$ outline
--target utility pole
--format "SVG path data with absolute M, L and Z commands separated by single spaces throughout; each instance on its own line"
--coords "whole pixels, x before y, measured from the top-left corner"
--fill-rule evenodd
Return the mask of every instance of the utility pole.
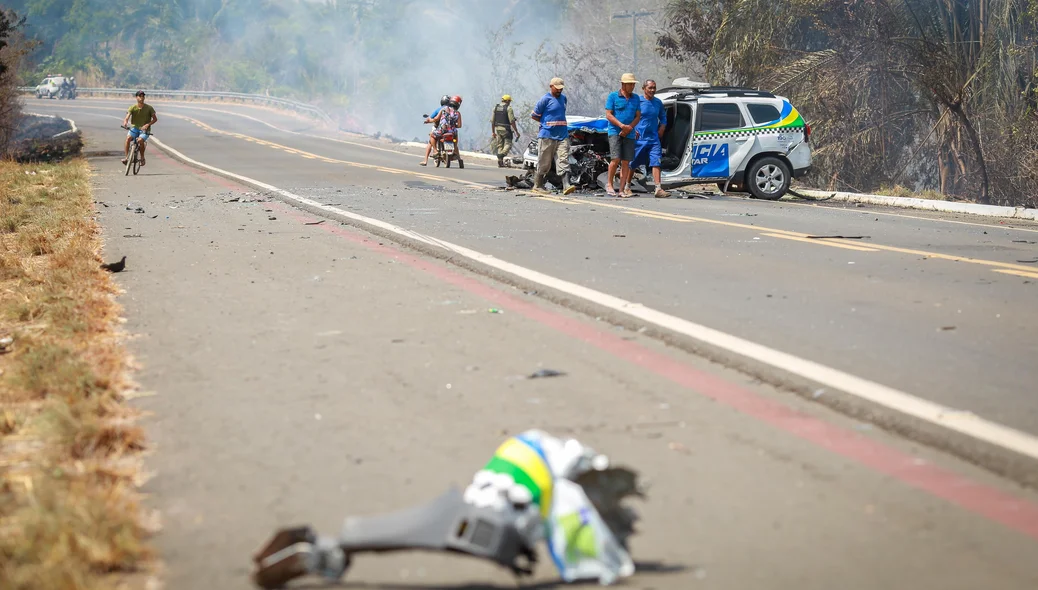
M 644 16 L 649 16 L 655 14 L 655 11 L 625 11 L 623 12 L 612 14 L 612 20 L 630 18 L 632 21 L 632 52 L 633 56 L 632 73 L 637 74 L 637 46 L 638 42 L 637 33 L 637 18 Z

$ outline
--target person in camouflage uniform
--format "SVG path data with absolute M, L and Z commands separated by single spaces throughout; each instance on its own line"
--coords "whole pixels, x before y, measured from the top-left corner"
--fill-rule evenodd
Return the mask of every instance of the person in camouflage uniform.
M 506 167 L 504 159 L 510 152 L 514 139 L 518 139 L 519 134 L 512 107 L 510 95 L 504 94 L 500 103 L 495 106 L 491 117 L 492 135 L 491 150 L 497 155 L 499 167 Z

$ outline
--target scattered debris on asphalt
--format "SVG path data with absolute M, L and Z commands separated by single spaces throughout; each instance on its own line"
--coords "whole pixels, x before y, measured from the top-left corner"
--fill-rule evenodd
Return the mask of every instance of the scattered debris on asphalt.
M 566 373 L 559 371 L 551 369 L 541 369 L 528 375 L 528 379 L 546 378 L 557 377 L 566 375 Z
M 127 234 L 123 235 L 123 238 L 141 238 L 144 236 L 143 235 L 139 233 L 137 234 Z
M 1013 243 L 1035 244 L 1038 244 L 1038 242 L 1026 240 L 1013 240 Z
M 560 439 L 538 430 L 529 430 L 504 441 L 463 492 L 454 488 L 425 504 L 389 514 L 346 518 L 337 537 L 320 536 L 309 526 L 280 529 L 253 558 L 256 568 L 251 579 L 262 588 L 280 588 L 290 580 L 306 575 L 319 575 L 330 581 L 339 580 L 359 553 L 420 550 L 459 553 L 482 558 L 509 569 L 516 576 L 531 576 L 537 561 L 535 546 L 543 540 L 560 576 L 566 582 L 594 580 L 605 586 L 635 574 L 635 564 L 627 549 L 638 515 L 622 501 L 629 497 L 646 497 L 636 471 L 611 464 L 609 458 L 573 439 Z
M 306 222 L 305 225 L 316 226 L 324 223 L 328 220 L 323 219 L 315 222 Z
M 624 234 L 614 234 L 613 237 L 616 238 L 624 238 L 627 236 Z
M 123 256 L 120 261 L 112 263 L 107 263 L 101 265 L 103 269 L 109 272 L 115 273 L 122 272 L 125 268 L 126 256 Z
M 1038 263 L 1038 259 L 1034 259 L 1032 260 L 1017 260 L 1018 263 L 1024 263 L 1031 264 Z
M 956 330 L 956 326 L 943 326 L 939 329 L 942 331 L 951 331 Z
M 487 311 L 492 314 L 503 314 L 504 312 L 503 310 L 496 308 L 489 308 Z
M 275 220 L 278 219 L 274 216 L 270 216 L 269 215 L 268 220 Z
M 691 452 L 686 446 L 680 443 L 675 442 L 671 442 L 668 446 L 670 450 L 687 454 L 690 454 Z

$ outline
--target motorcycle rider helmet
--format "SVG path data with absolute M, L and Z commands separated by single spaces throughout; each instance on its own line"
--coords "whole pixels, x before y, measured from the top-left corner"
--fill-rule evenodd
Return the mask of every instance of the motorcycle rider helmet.
M 461 95 L 456 95 L 451 98 L 452 102 L 456 103 L 458 105 L 454 108 L 460 107 L 460 106 L 462 102 L 462 97 L 459 96 Z
M 446 106 L 450 103 L 451 99 L 452 98 L 448 95 L 443 95 L 441 99 L 440 104 L 442 106 Z

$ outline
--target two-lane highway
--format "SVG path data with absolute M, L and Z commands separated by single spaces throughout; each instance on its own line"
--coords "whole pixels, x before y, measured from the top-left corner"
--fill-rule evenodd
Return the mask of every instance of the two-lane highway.
M 710 199 L 634 200 L 531 198 L 502 190 L 504 173 L 470 157 L 466 170 L 417 167 L 418 150 L 363 138 L 329 137 L 293 115 L 249 107 L 156 102 L 162 121 L 156 130 L 161 140 L 190 157 L 325 203 L 337 203 L 353 212 L 380 219 L 623 298 L 946 405 L 1033 433 L 1038 433 L 1038 373 L 1033 360 L 1038 354 L 1038 224 L 946 216 L 927 219 L 911 212 L 901 214 L 717 196 Z M 119 114 L 123 107 L 111 101 L 81 100 L 75 104 L 47 102 L 29 104 L 84 117 Z M 855 239 L 821 239 L 817 236 L 851 236 Z
M 369 514 L 407 506 L 467 480 L 504 436 L 532 426 L 579 438 L 640 470 L 652 483 L 633 553 L 641 565 L 631 587 L 733 589 L 1034 588 L 1038 581 L 1038 498 L 1033 490 L 640 334 L 573 310 L 593 300 L 655 328 L 691 331 L 805 371 L 827 369 L 835 381 L 879 392 L 884 386 L 979 414 L 974 421 L 1038 432 L 1033 382 L 1035 282 L 1030 276 L 1038 227 L 724 197 L 674 200 L 536 197 L 501 189 L 503 172 L 471 159 L 465 170 L 417 167 L 418 150 L 343 134 L 329 137 L 293 115 L 238 105 L 157 103 L 157 138 L 189 159 L 277 187 L 284 200 L 366 217 L 486 267 L 510 269 L 549 290 L 570 292 L 569 307 L 546 302 L 536 286 L 520 290 L 297 208 L 173 159 L 153 145 L 139 177 L 124 177 L 113 151 L 122 145 L 120 101 L 81 100 L 28 102 L 32 110 L 73 117 L 85 132 L 108 253 L 128 253 L 128 271 L 118 275 L 143 389 L 154 393 L 133 402 L 146 411 L 154 477 L 145 487 L 165 526 L 157 540 L 169 588 L 247 588 L 247 558 L 274 528 L 308 522 L 331 534 L 347 514 Z M 515 585 L 500 569 L 447 556 L 358 557 L 347 582 L 371 588 L 503 588 Z M 533 587 L 555 588 L 554 572 L 544 563 Z M 563 370 L 556 379 L 525 379 L 537 367 Z

